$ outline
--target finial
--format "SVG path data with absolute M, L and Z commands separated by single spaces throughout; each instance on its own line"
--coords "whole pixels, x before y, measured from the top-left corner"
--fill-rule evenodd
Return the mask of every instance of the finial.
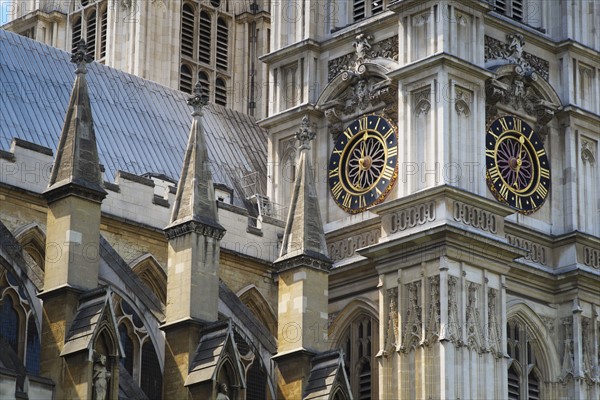
M 77 45 L 77 49 L 73 53 L 71 58 L 71 62 L 77 64 L 76 74 L 85 74 L 87 71 L 86 64 L 93 62 L 93 57 L 86 52 L 86 45 L 85 40 L 81 39 Z
M 300 128 L 296 133 L 296 137 L 300 142 L 300 150 L 306 149 L 310 149 L 310 143 L 314 138 L 316 134 L 311 125 L 307 114 L 302 119 L 301 123 Z
M 193 96 L 187 99 L 187 104 L 193 107 L 194 109 L 192 116 L 202 116 L 202 109 L 208 102 L 208 96 L 202 95 L 202 85 L 198 79 L 194 88 Z

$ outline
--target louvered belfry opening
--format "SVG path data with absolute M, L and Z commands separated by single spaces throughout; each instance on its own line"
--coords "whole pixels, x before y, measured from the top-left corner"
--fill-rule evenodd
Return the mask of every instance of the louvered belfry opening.
M 203 11 L 200 14 L 199 36 L 198 49 L 198 61 L 201 63 L 210 64 L 211 44 L 211 34 L 212 28 L 211 17 L 207 12 Z

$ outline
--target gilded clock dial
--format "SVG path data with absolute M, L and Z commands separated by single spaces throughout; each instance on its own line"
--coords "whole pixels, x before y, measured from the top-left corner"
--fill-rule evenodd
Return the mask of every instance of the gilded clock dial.
M 339 136 L 334 146 L 329 163 L 329 186 L 334 199 L 339 206 L 349 213 L 355 213 L 360 212 L 382 201 L 391 189 L 397 177 L 397 135 L 395 127 L 392 122 L 381 116 L 375 115 L 366 115 L 352 122 L 347 127 Z
M 495 120 L 489 125 L 486 136 L 486 163 L 487 183 L 490 190 L 498 200 L 507 204 L 518 211 L 525 214 L 532 213 L 541 207 L 548 196 L 550 189 L 550 164 L 541 139 L 537 133 L 525 122 L 516 116 L 505 116 Z

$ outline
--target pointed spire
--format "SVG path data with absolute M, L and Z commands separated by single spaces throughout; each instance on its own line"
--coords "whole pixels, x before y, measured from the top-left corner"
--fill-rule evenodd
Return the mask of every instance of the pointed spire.
M 48 188 L 45 192 L 50 199 L 59 198 L 75 190 L 78 195 L 100 201 L 105 197 L 106 193 L 102 187 L 103 180 L 100 166 L 91 107 L 86 79 L 87 65 L 93 59 L 85 52 L 86 46 L 83 40 L 78 43 L 77 49 L 70 60 L 77 65 L 76 76 L 69 103 L 50 179 Z
M 318 200 L 310 158 L 310 142 L 315 138 L 315 132 L 310 123 L 308 116 L 304 116 L 296 136 L 300 143 L 300 153 L 296 179 L 294 185 L 290 207 L 284 235 L 280 257 L 276 262 L 290 259 L 299 256 L 306 256 L 324 262 L 318 267 L 323 268 L 330 263 L 328 254 Z
M 202 88 L 199 81 L 195 84 L 194 95 L 188 99 L 187 103 L 193 108 L 192 116 L 193 118 L 181 175 L 178 186 L 170 223 L 166 230 L 171 231 L 171 228 L 193 221 L 203 226 L 206 233 L 206 228 L 210 228 L 214 235 L 221 238 L 225 229 L 219 224 L 213 184 L 205 137 L 202 122 L 203 108 L 207 103 L 207 96 L 202 95 Z

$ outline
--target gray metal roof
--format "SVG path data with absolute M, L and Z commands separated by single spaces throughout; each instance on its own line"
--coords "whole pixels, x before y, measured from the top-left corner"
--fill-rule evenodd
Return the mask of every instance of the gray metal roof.
M 192 109 L 186 104 L 187 94 L 94 62 L 88 66 L 87 77 L 100 159 L 105 168 L 106 179 L 113 182 L 118 169 L 140 175 L 148 173 L 163 174 L 175 180 L 179 179 L 192 118 Z M 0 149 L 8 150 L 12 139 L 16 137 L 56 150 L 75 76 L 75 65 L 70 62 L 70 54 L 10 32 L 0 29 Z M 205 109 L 203 120 L 214 182 L 223 184 L 234 190 L 234 205 L 244 206 L 245 194 L 242 185 L 242 177 L 257 171 L 260 185 L 256 192 L 263 193 L 266 187 L 267 133 L 257 126 L 253 117 L 210 103 Z

